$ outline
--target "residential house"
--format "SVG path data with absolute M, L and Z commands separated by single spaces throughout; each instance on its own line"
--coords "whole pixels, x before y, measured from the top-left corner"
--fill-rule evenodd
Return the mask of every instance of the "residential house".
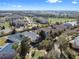
M 16 56 L 16 52 L 15 51 L 12 47 L 13 44 L 10 43 L 4 47 L 0 52 L 0 59 L 12 59 Z
M 58 25 L 53 25 L 53 28 L 59 30 L 63 30 L 67 28 L 67 26 L 65 26 L 62 24 Z
M 39 39 L 39 35 L 31 31 L 27 32 L 28 31 L 24 32 L 23 31 L 22 35 L 31 39 L 32 42 L 40 41 L 37 39 Z
M 72 22 L 68 22 L 64 24 L 72 24 L 70 25 L 74 26 L 78 25 L 76 21 Z
M 70 41 L 71 47 L 78 52 L 79 52 L 79 36 L 77 37 L 75 37 L 75 39 Z
M 44 19 L 40 19 L 42 20 L 36 20 L 37 23 L 44 24 L 48 24 L 49 23 L 48 20 Z
M 0 36 L 8 34 L 12 32 L 12 30 L 10 29 L 5 29 L 0 31 Z
M 13 34 L 13 35 L 8 36 L 8 41 L 13 42 L 19 42 L 20 43 L 22 39 L 22 35 L 23 36 L 27 37 L 31 39 L 32 42 L 33 40 L 33 42 L 38 40 L 39 37 L 40 36 L 33 32 L 29 32 L 25 31 L 27 32 Z

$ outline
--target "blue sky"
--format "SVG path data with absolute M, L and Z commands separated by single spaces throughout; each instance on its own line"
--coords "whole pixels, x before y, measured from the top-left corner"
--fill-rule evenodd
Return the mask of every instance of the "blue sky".
M 0 10 L 69 10 L 76 11 L 74 10 L 79 11 L 79 0 L 0 0 Z

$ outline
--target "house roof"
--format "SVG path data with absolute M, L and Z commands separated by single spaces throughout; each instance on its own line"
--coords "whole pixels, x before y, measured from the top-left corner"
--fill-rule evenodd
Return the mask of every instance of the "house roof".
M 13 44 L 11 43 L 5 47 L 1 52 L 0 50 L 0 59 L 13 59 L 16 54 L 16 52 L 12 47 Z M 4 55 L 4 56 L 3 57 L 3 55 Z
M 37 39 L 37 38 L 40 36 L 33 32 L 29 32 L 25 31 L 27 32 L 19 33 L 8 36 L 8 39 L 12 41 L 13 42 L 20 42 L 22 39 L 21 35 L 25 35 L 24 36 L 29 38 L 33 41 Z
M 29 38 L 33 41 L 34 41 L 40 36 L 35 33 L 31 31 L 29 32 L 25 31 L 27 32 L 23 32 L 22 35 L 24 35 L 24 36 Z
M 21 36 L 21 33 L 17 33 L 17 34 L 10 35 L 8 36 L 8 40 L 11 40 L 13 42 L 20 42 L 21 38 L 20 34 Z
M 54 25 L 53 27 L 59 30 L 62 30 L 68 28 L 62 24 L 58 25 Z
M 48 24 L 48 20 L 38 20 L 35 22 L 43 24 Z
M 67 28 L 72 27 L 72 24 L 68 23 L 66 23 L 63 25 Z
M 52 29 L 52 27 L 48 27 L 46 28 L 42 28 L 35 30 L 36 33 L 40 32 L 42 30 L 46 32 L 51 32 L 49 31 L 55 32 L 56 30 L 57 29 Z
M 79 36 L 74 39 L 74 44 L 79 47 Z
M 12 31 L 11 29 L 3 29 L 5 30 L 0 30 L 0 34 L 2 32 L 8 33 Z
M 72 25 L 72 26 L 77 25 L 77 22 L 75 21 L 73 22 L 66 22 L 68 23 Z

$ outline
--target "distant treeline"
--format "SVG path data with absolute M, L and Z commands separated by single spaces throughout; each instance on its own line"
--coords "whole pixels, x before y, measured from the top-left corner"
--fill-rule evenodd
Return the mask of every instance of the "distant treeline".
M 22 16 L 26 16 L 35 17 L 52 17 L 65 18 L 76 18 L 79 13 L 79 12 L 75 11 L 51 11 L 53 10 L 49 11 L 51 10 L 45 11 L 39 11 L 35 10 L 37 11 L 28 10 L 30 11 L 26 10 L 28 11 L 25 10 L 23 11 L 0 11 L 0 16 L 4 16 L 8 15 L 15 14 Z

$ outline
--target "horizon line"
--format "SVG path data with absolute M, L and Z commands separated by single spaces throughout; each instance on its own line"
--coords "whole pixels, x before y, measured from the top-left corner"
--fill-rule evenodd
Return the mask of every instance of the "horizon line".
M 18 10 L 0 10 L 1 11 L 74 11 L 79 12 L 78 10 L 33 10 L 35 9 L 31 10 L 20 10 L 16 9 Z

